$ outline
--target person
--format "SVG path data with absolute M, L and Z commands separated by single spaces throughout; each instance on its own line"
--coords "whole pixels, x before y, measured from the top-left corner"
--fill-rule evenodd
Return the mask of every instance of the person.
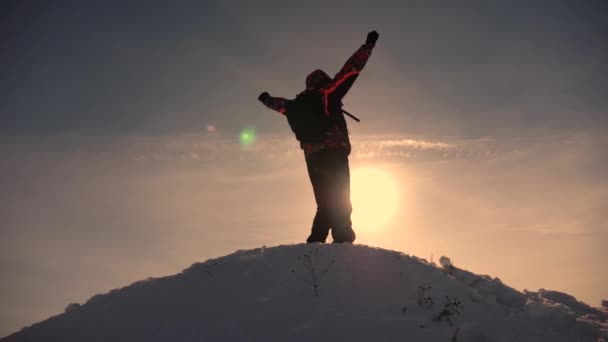
M 310 234 L 306 242 L 326 242 L 330 229 L 334 243 L 354 242 L 356 235 L 353 229 L 351 220 L 352 206 L 350 200 L 350 174 L 348 157 L 351 151 L 348 128 L 342 111 L 343 99 L 366 64 L 379 37 L 377 31 L 372 31 L 367 34 L 366 41 L 347 61 L 333 79 L 320 69 L 314 71 L 306 77 L 306 89 L 291 100 L 279 97 L 273 97 L 267 92 L 261 93 L 258 98 L 264 105 L 285 115 L 291 128 L 304 152 L 305 160 L 317 207 Z

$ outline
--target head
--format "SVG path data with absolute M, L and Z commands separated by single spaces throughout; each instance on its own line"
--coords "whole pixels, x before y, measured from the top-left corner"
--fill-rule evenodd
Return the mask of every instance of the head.
M 308 75 L 306 79 L 306 89 L 320 89 L 328 85 L 331 80 L 331 78 L 323 71 L 319 69 L 317 69 Z

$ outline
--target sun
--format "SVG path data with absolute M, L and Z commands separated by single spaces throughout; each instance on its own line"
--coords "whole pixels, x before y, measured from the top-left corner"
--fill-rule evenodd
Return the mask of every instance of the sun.
M 398 200 L 398 192 L 393 182 L 387 173 L 377 169 L 369 168 L 354 170 L 351 174 L 351 200 L 353 208 L 352 219 L 355 230 L 370 231 L 374 231 L 383 226 L 388 222 L 397 208 Z

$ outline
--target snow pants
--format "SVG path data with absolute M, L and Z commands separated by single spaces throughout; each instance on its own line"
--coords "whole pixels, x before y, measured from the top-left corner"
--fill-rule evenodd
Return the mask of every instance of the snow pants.
M 317 206 L 317 210 L 313 222 L 310 236 L 308 237 L 307 242 L 325 242 L 331 229 L 333 242 L 353 242 L 356 236 L 352 228 L 351 216 L 352 208 L 350 198 L 350 175 L 348 157 L 349 151 L 342 149 L 333 149 L 329 148 L 312 153 L 306 160 L 309 177 L 312 185 Z

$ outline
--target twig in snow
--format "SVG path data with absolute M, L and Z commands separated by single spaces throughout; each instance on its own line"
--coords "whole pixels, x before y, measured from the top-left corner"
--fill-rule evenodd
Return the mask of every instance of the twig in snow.
M 443 307 L 441 311 L 437 313 L 433 319 L 433 322 L 439 322 L 444 321 L 448 322 L 450 326 L 454 326 L 452 320 L 455 315 L 459 315 L 464 307 L 461 301 L 456 298 L 451 299 L 449 296 L 446 296 L 446 302 Z
M 456 328 L 456 329 L 452 337 L 451 342 L 457 342 L 457 338 L 459 331 L 460 328 Z
M 426 291 L 430 291 L 432 287 L 429 285 L 419 285 L 418 288 L 418 305 L 421 306 L 426 305 L 430 305 L 434 304 L 432 297 L 428 296 L 428 292 Z
M 327 273 L 330 267 L 334 262 L 333 258 L 324 268 L 319 268 L 320 261 L 318 255 L 318 248 L 315 249 L 305 254 L 302 257 L 298 257 L 298 259 L 307 271 L 310 278 L 304 276 L 292 269 L 292 273 L 294 273 L 299 279 L 313 287 L 313 293 L 314 297 L 319 297 L 319 289 L 321 282 Z

